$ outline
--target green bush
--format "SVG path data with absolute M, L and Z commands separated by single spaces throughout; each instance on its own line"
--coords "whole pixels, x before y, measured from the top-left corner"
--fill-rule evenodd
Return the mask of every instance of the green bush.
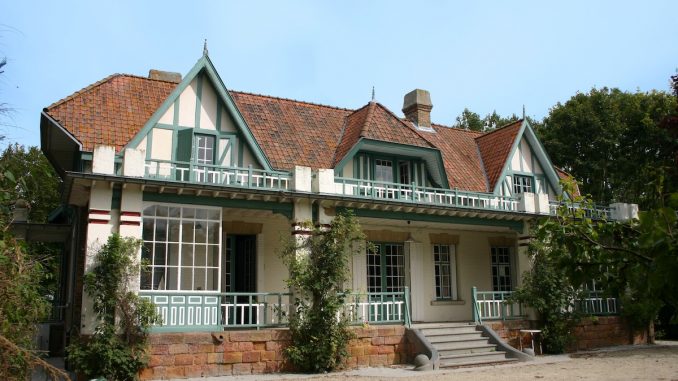
M 346 291 L 342 288 L 349 275 L 348 263 L 351 257 L 350 247 L 353 242 L 364 239 L 356 218 L 350 214 L 338 214 L 328 228 L 317 227 L 312 229 L 312 235 L 299 241 L 293 240 L 286 245 L 281 255 L 290 272 L 290 277 L 287 282 L 295 296 L 295 312 L 288 318 L 291 335 L 291 345 L 285 349 L 285 356 L 295 368 L 304 372 L 318 372 L 331 371 L 342 366 L 348 354 L 347 346 L 353 335 L 349 328 L 349 320 L 342 312 Z
M 94 259 L 95 264 L 92 270 L 84 275 L 84 289 L 92 299 L 94 311 L 97 315 L 98 323 L 92 336 L 81 336 L 79 340 L 67 348 L 68 359 L 77 371 L 89 378 L 103 377 L 110 381 L 124 381 L 137 379 L 139 371 L 146 367 L 148 360 L 146 349 L 148 331 L 151 325 L 157 323 L 159 319 L 152 304 L 148 301 L 140 298 L 129 289 L 130 282 L 139 275 L 139 266 L 135 260 L 139 247 L 138 241 L 115 234 L 110 236 L 107 243 L 97 253 Z

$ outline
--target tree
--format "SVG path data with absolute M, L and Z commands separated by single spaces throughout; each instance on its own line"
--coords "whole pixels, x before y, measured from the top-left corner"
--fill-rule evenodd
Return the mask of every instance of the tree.
M 84 275 L 84 289 L 93 300 L 93 309 L 99 321 L 92 336 L 84 337 L 67 348 L 68 357 L 77 371 L 89 378 L 103 377 L 111 381 L 125 381 L 137 379 L 139 371 L 146 367 L 148 360 L 146 345 L 149 328 L 160 320 L 152 303 L 139 297 L 130 287 L 132 280 L 138 277 L 140 267 L 135 258 L 141 245 L 139 241 L 113 234 L 95 255 L 93 269 Z
M 291 335 L 291 344 L 284 352 L 288 359 L 297 369 L 307 372 L 317 372 L 330 371 L 342 365 L 344 358 L 348 355 L 347 345 L 352 336 L 348 328 L 348 317 L 341 313 L 347 291 L 342 287 L 348 279 L 348 264 L 351 257 L 350 247 L 353 242 L 364 239 L 356 218 L 351 214 L 337 214 L 329 228 L 313 227 L 311 236 L 300 241 L 294 240 L 287 242 L 281 256 L 290 273 L 287 284 L 295 292 L 295 312 L 289 319 L 289 327 Z
M 592 206 L 591 199 L 576 197 L 566 201 L 559 209 L 557 217 L 539 221 L 536 239 L 547 244 L 548 249 L 542 253 L 568 280 L 575 289 L 581 289 L 587 281 L 594 280 L 609 294 L 619 297 L 623 314 L 635 327 L 648 329 L 648 338 L 652 340 L 651 324 L 663 306 L 670 306 L 674 312 L 678 306 L 678 297 L 675 292 L 678 287 L 678 280 L 675 276 L 678 271 L 678 193 L 673 193 L 667 200 L 667 204 L 647 211 L 641 211 L 637 220 L 625 221 L 592 220 L 585 215 L 585 209 Z M 572 184 L 565 184 L 564 190 L 572 192 Z M 573 208 L 575 202 L 584 208 Z
M 466 107 L 461 114 L 456 118 L 456 123 L 454 127 L 468 130 L 477 131 L 483 131 L 485 125 L 479 114 L 471 111 Z
M 563 104 L 559 103 L 550 110 L 542 128 L 537 129 L 541 139 L 553 162 L 574 175 L 581 183 L 582 192 L 589 194 L 598 202 L 607 204 L 616 201 L 637 202 L 643 210 L 654 207 L 665 194 L 677 191 L 678 183 L 675 173 L 677 142 L 665 128 L 661 128 L 662 122 L 676 110 L 676 99 L 665 92 L 654 91 L 629 93 L 616 89 L 594 89 L 587 93 L 579 93 Z M 663 196 L 656 191 L 661 187 L 666 192 Z
M 29 218 L 30 222 L 45 223 L 50 213 L 60 205 L 59 188 L 61 181 L 52 167 L 38 147 L 30 147 L 26 149 L 23 145 L 15 144 L 7 146 L 0 156 L 0 167 L 5 171 L 9 171 L 14 174 L 21 174 L 21 181 L 12 189 L 8 189 L 9 194 L 12 202 L 19 199 L 27 201 L 29 209 Z

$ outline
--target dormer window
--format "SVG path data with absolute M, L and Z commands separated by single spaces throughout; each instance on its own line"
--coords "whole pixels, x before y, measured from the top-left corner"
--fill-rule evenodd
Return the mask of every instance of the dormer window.
M 393 183 L 394 178 L 393 177 L 393 162 L 389 160 L 377 159 L 375 161 L 375 180 L 377 181 Z
M 533 193 L 532 177 L 528 176 L 514 175 L 513 178 L 513 194 L 528 193 Z
M 197 144 L 196 150 L 197 156 L 197 163 L 200 164 L 214 165 L 214 149 L 215 137 L 210 135 L 200 135 L 196 135 L 197 140 L 196 144 Z

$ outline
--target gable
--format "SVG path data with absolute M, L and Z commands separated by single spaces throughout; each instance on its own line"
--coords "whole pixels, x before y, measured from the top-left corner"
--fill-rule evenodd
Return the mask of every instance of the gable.
M 178 162 L 198 162 L 221 166 L 251 167 L 258 169 L 270 169 L 270 164 L 258 145 L 251 132 L 209 61 L 208 56 L 203 56 L 194 67 L 153 115 L 135 137 L 125 147 L 142 149 L 146 151 L 146 159 L 158 163 L 171 162 L 173 166 Z

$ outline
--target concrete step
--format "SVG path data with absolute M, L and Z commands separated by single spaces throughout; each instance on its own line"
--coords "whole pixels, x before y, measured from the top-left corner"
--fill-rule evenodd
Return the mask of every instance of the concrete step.
M 475 327 L 475 323 L 469 322 L 434 322 L 432 323 L 418 323 L 412 324 L 412 328 L 422 329 L 429 328 L 439 328 L 460 327 L 466 327 L 470 326 Z
M 459 326 L 457 327 L 450 327 L 432 328 L 428 328 L 420 329 L 422 333 L 426 336 L 430 336 L 449 335 L 465 333 L 480 333 L 480 331 L 476 331 L 476 326 Z
M 476 340 L 451 341 L 431 343 L 435 348 L 439 350 L 453 349 L 464 348 L 469 348 L 482 347 L 490 345 L 494 347 L 496 345 L 489 344 L 487 339 L 480 339 Z
M 495 345 L 487 344 L 479 345 L 463 347 L 449 348 L 442 349 L 436 348 L 440 356 L 456 355 L 473 354 L 490 352 L 497 353 Z M 501 352 L 503 356 L 505 352 Z
M 469 341 L 482 340 L 487 341 L 487 338 L 482 336 L 480 331 L 476 331 L 472 333 L 439 334 L 441 335 L 433 334 L 425 335 L 431 343 L 442 342 L 460 341 L 471 340 Z
M 519 360 L 514 359 L 504 358 L 506 359 L 493 361 L 489 362 L 484 360 L 473 360 L 465 362 L 449 363 L 441 361 L 440 368 L 444 368 L 448 369 L 452 368 L 473 367 L 485 366 L 500 365 L 512 363 Z
M 478 364 L 489 363 L 504 362 L 507 360 L 504 352 L 494 351 L 489 352 L 484 352 L 461 354 L 440 355 L 440 361 L 441 367 L 461 366 L 465 366 L 469 364 Z

